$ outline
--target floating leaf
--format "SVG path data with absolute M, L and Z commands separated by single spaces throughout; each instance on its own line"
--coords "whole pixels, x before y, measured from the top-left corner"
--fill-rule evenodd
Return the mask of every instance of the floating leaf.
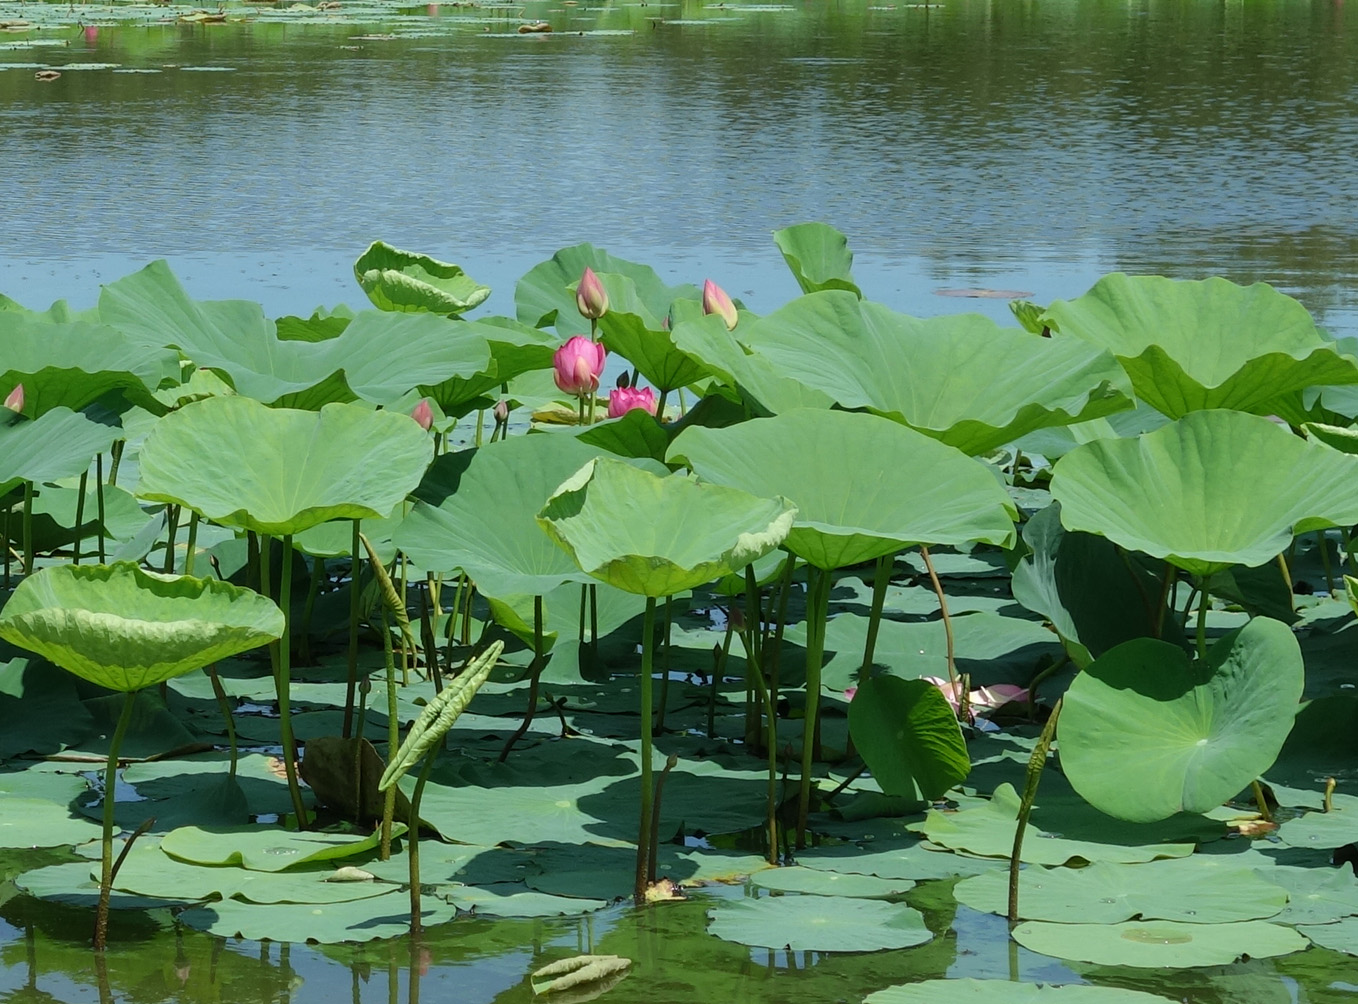
M 910 879 L 885 879 L 872 876 L 837 872 L 796 866 L 764 869 L 751 877 L 751 881 L 758 887 L 778 892 L 869 899 L 895 898 L 910 890 L 916 884 Z
M 1272 918 L 1275 922 L 1295 925 L 1331 924 L 1358 913 L 1358 882 L 1349 870 L 1298 868 L 1284 866 L 1261 870 L 1257 873 L 1261 879 L 1275 883 L 1286 892 L 1288 899 L 1286 909 Z
M 890 987 L 868 995 L 862 1004 L 1173 1004 L 1172 999 L 1129 989 L 1081 985 L 1028 984 L 1005 980 L 982 980 L 965 978 L 927 980 Z
M 1298 932 L 1311 940 L 1315 945 L 1351 955 L 1358 956 L 1358 917 L 1351 917 L 1334 924 L 1318 925 L 1308 925 L 1297 928 Z
M 357 901 L 331 904 L 279 904 L 263 905 L 228 899 L 181 912 L 178 919 L 189 927 L 223 937 L 241 937 L 253 940 L 334 943 L 367 941 L 382 938 L 393 938 L 409 933 L 411 913 L 408 893 L 394 891 L 385 895 Z M 456 907 L 431 897 L 426 900 L 420 919 L 425 930 L 454 919 Z
M 232 865 L 263 872 L 278 872 L 306 863 L 351 857 L 378 845 L 380 834 L 358 835 L 304 831 L 292 832 L 273 827 L 250 826 L 209 828 L 187 826 L 169 832 L 161 839 L 161 849 L 172 858 L 199 865 Z M 404 827 L 398 823 L 395 830 L 403 832 Z
M 920 913 L 912 908 L 874 900 L 829 896 L 779 896 L 758 899 L 723 902 L 708 911 L 710 933 L 729 941 L 777 950 L 832 952 L 865 952 L 909 947 L 927 942 L 932 936 Z
M 1246 956 L 1253 959 L 1289 954 L 1306 948 L 1306 939 L 1292 929 L 1258 920 L 1228 924 L 1187 924 L 1164 921 L 1134 922 L 1112 925 L 1049 923 L 1028 921 L 1017 926 L 1011 936 L 1025 948 L 1042 954 L 1101 965 L 1158 968 L 1229 965 Z

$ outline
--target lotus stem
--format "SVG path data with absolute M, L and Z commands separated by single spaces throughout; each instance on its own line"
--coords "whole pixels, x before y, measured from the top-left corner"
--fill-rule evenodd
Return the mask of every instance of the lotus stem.
M 1332 596 L 1334 591 L 1333 575 L 1328 547 L 1328 539 L 1324 530 L 1316 530 L 1315 535 L 1320 550 L 1322 565 L 1324 572 L 1327 588 L 1327 593 Z
M 777 745 L 775 705 L 761 667 L 759 655 L 752 651 L 752 645 L 745 643 L 747 664 L 751 669 L 760 694 L 766 717 L 766 752 L 768 763 L 768 774 L 766 798 L 767 834 L 769 843 L 768 858 L 770 864 L 775 866 L 779 864 L 777 814 Z M 747 564 L 745 571 L 747 599 L 752 603 L 758 596 L 759 588 L 753 564 Z M 754 628 L 747 624 L 747 631 L 754 634 Z
M 821 674 L 828 601 L 832 578 L 830 571 L 808 566 L 808 598 L 805 713 L 796 837 L 796 848 L 805 848 L 807 818 L 810 810 L 812 783 L 812 767 L 817 750 L 818 710 L 821 685 Z
M 1354 575 L 1358 576 L 1358 556 L 1355 556 L 1353 545 L 1352 529 L 1347 527 L 1340 527 L 1341 538 L 1345 552 L 1345 559 L 1350 569 Z
M 267 577 L 262 577 L 260 571 L 260 544 L 259 535 L 253 530 L 247 532 L 247 550 L 246 583 L 248 587 L 257 589 L 264 595 L 268 595 L 268 589 L 263 587 L 267 581 Z
M 112 852 L 118 757 L 118 752 L 132 718 L 137 691 L 127 691 L 124 696 L 123 706 L 110 744 L 104 779 L 101 848 L 101 882 L 93 938 L 93 947 L 96 952 L 102 953 L 106 946 L 113 872 L 113 856 Z
M 485 409 L 478 409 L 475 431 L 474 446 L 479 449 L 483 444 L 484 421 L 485 413 Z
M 23 552 L 23 562 L 22 569 L 25 577 L 31 575 L 34 568 L 35 556 L 32 529 L 33 502 L 34 494 L 32 482 L 25 480 L 23 488 L 22 528 Z
M 419 589 L 420 603 L 420 618 L 421 646 L 425 661 L 427 674 L 434 684 L 436 694 L 443 688 L 438 656 L 438 648 L 435 639 L 431 608 L 437 601 L 437 594 L 434 581 L 434 572 L 427 573 L 423 591 Z
M 73 555 L 72 564 L 80 565 L 82 544 L 82 526 L 84 519 L 85 502 L 88 480 L 88 469 L 81 473 L 78 490 L 72 551 Z
M 421 934 L 421 887 L 419 867 L 419 833 L 420 823 L 419 810 L 425 786 L 437 754 L 437 747 L 427 754 L 412 794 L 408 819 L 408 855 L 411 911 L 411 935 Z M 388 789 L 394 800 L 395 785 Z
M 1272 814 L 1268 806 L 1265 794 L 1259 781 L 1256 779 L 1251 782 L 1251 789 L 1261 816 L 1265 822 L 1272 822 L 1273 818 Z
M 342 728 L 342 737 L 348 739 L 353 733 L 353 718 L 355 691 L 357 687 L 357 669 L 359 638 L 359 623 L 361 612 L 361 591 L 360 520 L 354 519 L 352 523 L 350 585 L 350 601 L 345 710 Z
M 1330 813 L 1333 809 L 1333 795 L 1336 788 L 1336 778 L 1332 776 L 1328 776 L 1325 781 L 1323 795 L 1323 812 Z
M 109 486 L 116 487 L 119 469 L 126 444 L 124 440 L 116 440 L 111 444 L 110 451 L 111 461 L 108 482 Z
M 745 677 L 744 741 L 753 751 L 758 749 L 761 731 L 759 719 L 761 700 L 751 669 L 751 661 L 757 666 L 762 666 L 763 619 L 762 599 L 757 584 L 753 592 L 748 589 L 748 577 L 744 608 L 743 623 L 740 635 L 747 652 L 747 663 Z
M 640 806 L 634 891 L 634 902 L 637 907 L 644 904 L 649 867 L 648 856 L 648 837 L 652 806 L 652 717 L 653 713 L 652 668 L 656 598 L 647 595 L 643 624 L 643 636 L 640 675 Z
M 685 415 L 687 410 L 686 405 L 686 401 L 684 393 L 684 389 L 681 387 L 677 389 L 677 393 L 679 404 L 679 417 L 682 419 Z
M 1168 562 L 1165 562 L 1165 570 L 1159 604 L 1156 610 L 1154 620 L 1154 637 L 1163 638 L 1163 627 L 1166 611 L 1170 606 L 1174 588 L 1177 580 L 1177 568 Z
M 590 648 L 591 652 L 591 665 L 597 667 L 598 663 L 598 616 L 597 583 L 589 583 Z
M 4 553 L 4 589 L 9 590 L 12 584 L 11 554 L 12 550 L 10 531 L 11 517 L 13 507 L 12 503 L 6 506 L 3 519 Z
M 656 780 L 651 812 L 649 833 L 648 870 L 648 884 L 654 884 L 657 880 L 657 868 L 660 819 L 662 808 L 663 789 L 668 775 L 678 762 L 678 757 L 672 753 L 667 759 L 660 775 Z
M 166 574 L 173 574 L 174 570 L 176 539 L 180 514 L 180 507 L 176 505 L 169 505 L 167 515 L 167 534 L 166 553 L 162 571 Z
M 214 663 L 206 668 L 219 708 L 222 713 L 228 735 L 230 746 L 230 766 L 229 775 L 235 778 L 237 770 L 238 752 L 237 739 L 232 711 L 228 697 L 221 682 Z
M 874 573 L 872 598 L 863 661 L 859 676 L 860 680 L 866 680 L 870 675 L 877 640 L 887 587 L 889 586 L 894 559 L 894 554 L 877 557 Z
M 151 816 L 146 819 L 130 834 L 113 863 L 111 871 L 111 880 L 116 880 L 116 876 L 137 839 L 149 832 L 155 823 L 157 817 Z
M 450 668 L 454 665 L 453 648 L 456 643 L 458 619 L 462 608 L 464 583 L 468 581 L 467 576 L 460 572 L 454 594 L 454 601 L 450 608 L 448 621 L 445 629 L 447 641 L 445 652 L 445 662 Z
M 97 554 L 100 565 L 105 563 L 105 502 L 103 472 L 103 453 L 98 453 L 95 458 L 96 476 L 96 499 L 98 522 L 98 550 Z
M 200 517 L 196 510 L 191 512 L 188 531 L 184 569 L 184 574 L 193 576 L 196 560 L 196 545 L 198 528 Z
M 388 726 L 388 745 L 387 764 L 389 768 L 394 762 L 399 748 L 398 704 L 395 677 L 395 667 L 387 612 L 384 606 L 381 617 L 387 698 Z M 385 793 L 381 829 L 380 860 L 390 859 L 396 788 L 393 784 Z
M 1198 658 L 1202 660 L 1206 658 L 1207 653 L 1206 638 L 1206 615 L 1211 603 L 1207 589 L 1207 577 L 1203 578 L 1199 595 L 1199 602 L 1197 613 L 1196 641 Z
M 659 707 L 657 713 L 655 728 L 656 733 L 663 734 L 665 730 L 665 720 L 668 701 L 669 677 L 671 661 L 670 641 L 672 626 L 672 596 L 666 596 L 665 601 L 664 614 L 662 670 L 659 699 Z
M 498 762 L 505 762 L 517 741 L 526 733 L 534 718 L 538 699 L 540 676 L 545 663 L 544 652 L 544 625 L 543 602 L 541 595 L 534 595 L 534 653 L 530 673 L 530 682 L 528 704 L 523 720 L 513 734 L 509 737 L 498 758 Z
M 734 629 L 734 625 L 730 610 L 727 614 L 727 623 L 722 644 L 714 647 L 714 662 L 709 695 L 707 730 L 709 738 L 716 738 L 715 723 L 715 713 L 719 684 L 723 679 Z
M 782 579 L 779 585 L 779 596 L 776 611 L 776 623 L 771 648 L 760 653 L 763 657 L 762 667 L 765 671 L 769 685 L 771 698 L 776 705 L 779 698 L 782 643 L 787 619 L 787 610 L 791 592 L 793 575 L 797 561 L 796 557 L 789 552 L 785 552 L 785 556 Z
M 1016 828 L 1009 863 L 1008 909 L 1007 914 L 1010 924 L 1016 924 L 1019 919 L 1019 867 L 1025 831 L 1051 744 L 1055 735 L 1056 726 L 1063 698 L 1055 704 L 1034 748 L 1028 764 L 1024 790 L 1016 822 Z
M 921 544 L 920 551 L 930 580 L 940 605 L 941 618 L 944 626 L 946 650 L 946 662 L 949 681 L 956 694 L 958 682 L 955 663 L 955 638 L 944 591 L 932 563 L 928 548 Z
M 664 417 L 666 404 L 669 391 L 662 389 L 656 408 L 656 418 L 663 424 L 665 420 Z
M 277 652 L 276 665 L 276 687 L 278 698 L 284 765 L 291 797 L 299 831 L 307 827 L 306 811 L 302 800 L 297 773 L 297 749 L 292 729 L 290 706 L 291 590 L 293 559 L 292 534 L 283 535 L 278 604 L 284 614 L 284 627 L 282 637 L 271 647 Z M 262 581 L 268 584 L 270 539 L 264 536 L 261 540 L 263 545 L 260 564 Z

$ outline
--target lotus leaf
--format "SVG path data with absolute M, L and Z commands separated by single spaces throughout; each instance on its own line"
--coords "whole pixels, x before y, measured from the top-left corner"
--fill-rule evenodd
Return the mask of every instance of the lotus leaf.
M 1071 923 L 1109 924 L 1133 919 L 1182 921 L 1187 923 L 1210 924 L 1272 918 L 1288 903 L 1288 894 L 1276 884 L 1223 856 L 1194 854 L 1184 858 L 1140 864 L 1115 864 L 1100 860 L 1082 868 L 1028 868 L 1019 873 L 1019 915 L 1024 919 Z M 1008 906 L 1008 875 L 994 872 L 963 880 L 954 890 L 959 903 L 984 912 L 1006 915 Z
M 599 276 L 609 296 L 609 309 L 599 320 L 601 339 L 606 348 L 632 363 L 645 378 L 661 391 L 670 391 L 693 384 L 711 373 L 704 364 L 678 347 L 671 333 L 660 319 L 652 315 L 642 301 L 636 284 L 626 275 L 603 274 Z
M 187 826 L 170 831 L 161 839 L 161 850 L 172 858 L 196 865 L 236 865 L 246 869 L 263 872 L 280 872 L 298 865 L 351 857 L 376 847 L 381 835 L 377 833 L 363 836 L 335 833 L 285 831 L 279 828 L 254 826 L 203 828 L 195 826 Z M 398 822 L 396 832 L 403 832 L 403 827 Z
M 535 327 L 555 326 L 565 334 L 577 333 L 582 323 L 575 303 L 574 288 L 588 266 L 597 274 L 613 273 L 628 277 L 634 285 L 638 300 L 652 317 L 665 317 L 676 298 L 699 300 L 701 295 L 696 287 L 687 284 L 674 287 L 667 286 L 652 268 L 616 257 L 587 243 L 560 249 L 552 258 L 535 266 L 518 281 L 515 290 L 516 313 L 519 321 Z
M 855 745 L 885 794 L 936 801 L 967 776 L 971 766 L 956 715 L 939 688 L 927 681 L 881 676 L 862 680 L 849 706 L 850 731 Z
M 1287 954 L 1305 949 L 1307 940 L 1291 928 L 1258 920 L 1227 924 L 1187 924 L 1164 921 L 1134 921 L 1116 925 L 1050 923 L 1030 921 L 1018 925 L 1011 934 L 1021 946 L 1042 954 L 1103 965 L 1163 968 L 1228 965 L 1243 957 L 1262 958 Z
M 1358 957 L 1358 917 L 1351 917 L 1334 924 L 1318 925 L 1308 925 L 1298 928 L 1298 932 L 1311 940 L 1315 945 Z
M 1078 336 L 1114 353 L 1130 375 L 1136 396 L 1173 419 L 1195 410 L 1219 408 L 1266 414 L 1289 410 L 1289 397 L 1312 385 L 1358 383 L 1358 359 L 1340 354 L 1321 333 L 1302 304 L 1261 282 L 1244 288 L 1218 276 L 1195 282 L 1115 273 L 1101 278 L 1084 296 L 1072 301 L 1056 301 L 1047 308 L 1042 321 L 1065 334 Z
M 672 337 L 677 348 L 696 359 L 721 380 L 753 400 L 767 413 L 776 414 L 801 408 L 827 410 L 835 403 L 830 396 L 784 374 L 771 361 L 749 348 L 768 328 L 755 323 L 756 318 L 746 316 L 744 322 L 733 331 L 728 330 L 722 317 L 714 314 L 679 320 L 674 324 Z
M 608 906 L 605 900 L 561 897 L 525 889 L 522 885 L 505 883 L 481 887 L 473 886 L 449 886 L 440 892 L 440 897 L 463 911 L 472 912 L 479 916 L 514 917 L 548 917 L 577 915 L 592 912 Z
M 909 907 L 873 900 L 835 896 L 807 895 L 790 895 L 720 903 L 709 911 L 709 933 L 728 941 L 778 950 L 830 952 L 862 952 L 911 947 L 929 941 L 932 935 L 919 912 Z
M 863 1004 L 1172 1004 L 1172 999 L 1130 989 L 1082 985 L 1028 984 L 1004 980 L 954 979 L 926 980 L 887 988 L 868 995 Z
M 475 282 L 459 266 L 438 261 L 425 255 L 401 250 L 377 240 L 354 263 L 354 274 L 360 286 L 376 306 L 386 311 L 425 312 L 447 315 L 456 315 L 477 306 L 490 295 L 490 288 Z
M 1126 376 L 1110 354 L 1075 339 L 1042 339 L 1015 329 L 1003 329 L 982 315 L 958 315 L 920 320 L 904 315 L 845 291 L 833 290 L 805 295 L 761 319 L 742 335 L 751 349 L 771 361 L 781 374 L 824 393 L 845 408 L 865 408 L 903 423 L 972 455 L 983 454 L 1038 428 L 1085 421 L 1132 406 Z
M 1061 503 L 1061 520 L 1066 529 L 1098 533 L 1125 548 L 1160 557 L 1193 574 L 1209 575 L 1232 564 L 1261 565 L 1286 549 L 1294 534 L 1318 527 L 1358 523 L 1358 495 L 1352 489 L 1358 474 L 1358 459 L 1300 439 L 1267 419 L 1232 411 L 1194 411 L 1178 421 L 1133 440 L 1104 440 L 1080 446 L 1055 464 L 1051 484 L 1052 496 Z
M 0 792 L 0 848 L 54 847 L 81 843 L 99 838 L 101 829 L 99 824 L 76 813 L 68 807 L 46 798 L 16 796 Z
M 215 521 L 274 536 L 296 533 L 333 518 L 387 517 L 417 485 L 430 459 L 427 435 L 408 416 L 341 404 L 326 405 L 319 413 L 271 408 L 247 398 L 213 398 L 188 405 L 157 423 L 142 447 L 140 495 L 144 498 L 184 505 Z M 241 443 L 251 443 L 250 450 L 240 451 Z
M 883 899 L 899 897 L 914 887 L 914 881 L 907 879 L 884 879 L 873 876 L 842 873 L 796 866 L 764 869 L 752 877 L 753 884 L 761 888 L 784 893 L 792 892 L 813 895 L 838 896 L 867 899 Z
M 98 879 L 91 876 L 92 871 L 97 872 L 88 862 L 76 861 L 42 867 L 28 871 L 14 878 L 15 885 L 32 896 L 51 901 L 84 908 L 95 907 L 101 897 Z M 109 900 L 109 908 L 123 910 L 146 910 L 180 905 L 192 901 L 181 897 L 154 898 L 114 891 Z
M 1286 624 L 1260 617 L 1217 641 L 1204 661 L 1191 662 L 1183 648 L 1155 639 L 1135 639 L 1113 648 L 1076 677 L 1066 693 L 1059 731 L 1062 767 L 1071 784 L 1095 807 L 1120 818 L 1142 823 L 1165 818 L 1179 811 L 1202 812 L 1217 807 L 1271 767 L 1291 727 L 1304 682 L 1303 660 L 1297 640 Z
M 122 438 L 122 430 L 110 415 L 105 421 L 84 412 L 74 412 L 62 406 L 44 411 L 35 421 L 0 421 L 0 494 L 6 493 L 23 481 L 42 482 L 77 476 L 88 470 L 95 454 L 107 452 L 115 439 Z
M 1002 862 L 995 859 L 967 856 L 951 853 L 940 845 L 915 841 L 905 846 L 886 850 L 873 849 L 865 850 L 852 845 L 842 845 L 810 849 L 798 854 L 798 864 L 803 867 L 840 873 L 870 875 L 890 881 L 944 879 L 980 874 L 1001 867 Z
M 599 458 L 590 462 L 559 487 L 538 516 L 538 521 L 588 574 L 624 590 L 658 598 L 687 590 L 750 563 L 781 544 L 795 520 L 796 509 L 784 499 L 761 499 L 739 490 L 705 483 L 678 474 L 661 478 L 619 460 Z
M 1257 871 L 1258 876 L 1281 887 L 1289 897 L 1286 908 L 1271 919 L 1276 922 L 1294 925 L 1331 924 L 1358 913 L 1358 883 L 1350 872 L 1343 869 L 1287 867 L 1279 866 Z
M 844 235 L 834 228 L 822 223 L 813 222 L 794 225 L 774 232 L 774 241 L 804 294 L 829 289 L 847 290 L 861 296 L 861 291 L 852 278 L 853 254 Z
M 631 867 L 636 860 L 632 848 L 586 844 L 554 845 L 541 849 L 534 855 L 533 868 L 523 879 L 530 888 L 559 896 L 621 900 L 632 893 Z M 658 845 L 657 876 L 683 886 L 696 886 L 716 882 L 733 882 L 770 867 L 764 858 L 746 854 L 662 844 Z
M 990 470 L 952 448 L 896 423 L 872 415 L 801 410 L 720 429 L 689 428 L 669 447 L 668 462 L 686 464 L 701 478 L 762 496 L 781 495 L 797 506 L 797 518 L 783 546 L 818 568 L 832 569 L 893 553 L 915 544 L 963 545 L 978 541 L 1008 546 L 1013 542 L 1016 510 Z
M 1334 799 L 1334 809 L 1329 812 L 1309 812 L 1299 817 L 1286 821 L 1279 829 L 1278 836 L 1285 844 L 1295 847 L 1331 849 L 1358 842 L 1358 798 L 1336 795 Z
M 366 941 L 382 938 L 392 938 L 408 933 L 410 928 L 409 896 L 404 893 L 394 891 L 384 895 L 362 900 L 330 904 L 280 904 L 262 905 L 231 899 L 189 909 L 179 915 L 179 919 L 189 927 L 225 938 L 240 937 L 254 940 L 333 943 Z M 450 904 L 428 899 L 421 913 L 422 926 L 426 929 L 453 919 L 457 909 Z
M 66 565 L 46 568 L 23 581 L 0 613 L 0 637 L 34 651 L 83 678 L 114 690 L 131 691 L 146 687 L 280 637 L 284 616 L 273 602 L 253 592 L 215 580 L 165 576 L 146 572 L 130 562 L 108 566 Z

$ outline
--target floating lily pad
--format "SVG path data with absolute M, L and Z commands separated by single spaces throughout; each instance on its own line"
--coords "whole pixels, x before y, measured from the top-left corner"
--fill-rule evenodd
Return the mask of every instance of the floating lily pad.
M 892 881 L 942 879 L 981 874 L 1003 866 L 998 859 L 975 857 L 952 853 L 938 845 L 913 842 L 905 846 L 885 850 L 863 849 L 853 845 L 843 845 L 812 849 L 799 853 L 797 860 L 799 865 L 807 868 L 847 874 L 869 875 Z
M 271 827 L 238 827 L 210 829 L 189 825 L 172 831 L 162 837 L 161 848 L 167 855 L 189 863 L 205 865 L 233 865 L 264 872 L 277 872 L 309 862 L 350 857 L 377 846 L 381 834 L 356 835 L 314 832 L 293 832 Z
M 1318 925 L 1309 925 L 1297 928 L 1299 932 L 1309 938 L 1315 945 L 1351 955 L 1358 956 L 1358 918 L 1351 917 L 1334 924 Z
M 1286 891 L 1248 869 L 1233 864 L 1228 857 L 1194 855 L 1186 858 L 1142 864 L 1115 864 L 1101 860 L 1082 868 L 1025 868 L 1020 874 L 1019 895 L 1020 915 L 1023 919 L 1069 923 L 1109 924 L 1139 918 L 1215 924 L 1274 917 L 1288 903 Z M 959 902 L 980 911 L 1004 915 L 1008 912 L 1008 875 L 997 871 L 962 880 L 954 891 Z
M 885 879 L 867 875 L 835 872 L 819 869 L 793 866 L 765 869 L 752 876 L 751 880 L 756 886 L 777 892 L 870 899 L 882 899 L 898 897 L 913 888 L 915 883 L 908 879 Z
M 223 937 L 243 937 L 248 939 L 293 942 L 313 941 L 323 943 L 359 942 L 408 934 L 410 929 L 410 899 L 407 893 L 395 891 L 385 895 L 358 901 L 330 904 L 282 904 L 264 905 L 228 900 L 189 909 L 179 915 L 179 919 L 189 927 Z M 423 926 L 427 929 L 453 919 L 457 910 L 452 905 L 431 897 L 425 899 L 421 915 Z
M 102 830 L 99 824 L 78 814 L 68 807 L 46 799 L 21 797 L 0 793 L 0 848 L 52 847 L 76 844 L 99 838 Z
M 1271 868 L 1258 872 L 1260 878 L 1275 883 L 1287 892 L 1288 900 L 1286 908 L 1271 919 L 1276 922 L 1297 925 L 1327 925 L 1358 914 L 1358 881 L 1349 869 L 1309 868 L 1284 867 Z
M 710 933 L 729 941 L 777 950 L 839 952 L 862 952 L 904 948 L 925 943 L 933 937 L 921 914 L 912 908 L 873 900 L 817 895 L 791 895 L 722 903 L 708 911 Z
M 89 908 L 97 905 L 100 889 L 96 877 L 100 866 L 84 861 L 77 861 L 48 866 L 23 873 L 14 879 L 15 885 L 32 896 L 73 906 Z M 113 909 L 142 910 L 181 905 L 193 897 L 174 896 L 162 898 L 137 895 L 115 890 L 110 897 L 109 905 Z
M 1029 950 L 1054 957 L 1098 964 L 1161 968 L 1228 965 L 1243 957 L 1262 958 L 1289 954 L 1306 948 L 1306 939 L 1289 927 L 1258 921 L 1224 924 L 1188 924 L 1165 921 L 1134 922 L 1112 925 L 1029 922 L 1018 925 L 1012 933 L 1015 940 Z
M 535 854 L 533 871 L 525 877 L 525 883 L 532 889 L 559 896 L 617 900 L 630 895 L 633 889 L 634 848 L 623 846 L 605 846 L 587 843 L 572 845 L 553 845 Z M 662 843 L 658 846 L 657 876 L 683 886 L 699 885 L 708 882 L 731 882 L 769 868 L 766 859 L 752 855 L 684 848 Z
M 1341 802 L 1342 796 L 1335 798 L 1334 812 L 1310 812 L 1286 822 L 1279 828 L 1278 835 L 1282 842 L 1294 847 L 1317 848 L 1336 848 L 1358 841 L 1358 799 L 1351 797 Z
M 926 980 L 887 988 L 868 995 L 863 1004 L 1175 1004 L 1171 999 L 1130 989 L 1080 985 L 1027 984 L 1004 980 L 983 980 L 965 978 Z
M 505 883 L 481 887 L 473 886 L 450 886 L 441 891 L 440 896 L 460 910 L 488 916 L 505 917 L 546 917 L 579 915 L 604 908 L 609 903 L 603 900 L 556 896 L 525 889 L 522 885 Z

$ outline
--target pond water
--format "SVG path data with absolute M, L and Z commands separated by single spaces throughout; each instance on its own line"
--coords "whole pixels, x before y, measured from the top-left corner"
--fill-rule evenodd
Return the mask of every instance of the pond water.
M 1108 270 L 1269 281 L 1300 297 L 1335 334 L 1358 335 L 1358 33 L 1342 1 L 948 0 L 930 7 L 848 0 L 768 5 L 657 3 L 387 6 L 364 0 L 325 13 L 230 7 L 246 23 L 165 23 L 164 9 L 0 3 L 0 18 L 64 19 L 37 37 L 0 35 L 0 112 L 5 220 L 0 241 L 0 291 L 32 307 L 60 298 L 92 304 L 98 285 L 166 256 L 195 296 L 259 299 L 274 314 L 360 300 L 351 263 L 374 238 L 457 262 L 496 291 L 488 307 L 511 314 L 513 280 L 561 246 L 586 240 L 654 266 L 673 281 L 713 278 L 763 312 L 796 294 L 769 231 L 816 218 L 844 230 L 858 255 L 854 273 L 870 297 L 921 316 L 974 308 L 1007 319 L 1004 298 L 957 299 L 938 290 L 1020 290 L 1039 302 L 1078 294 Z M 604 999 L 616 1002 L 851 1002 L 892 983 L 948 975 L 1129 986 L 1203 1004 L 1358 1001 L 1352 958 L 1324 950 L 1173 973 L 1061 963 L 1008 942 L 1003 921 L 954 903 L 947 883 L 923 883 L 908 897 L 938 937 L 921 947 L 863 955 L 749 950 L 705 933 L 705 913 L 714 901 L 756 895 L 746 886 L 721 887 L 644 912 L 618 905 L 581 919 L 461 920 L 410 939 L 327 947 L 218 939 L 173 925 L 167 912 L 118 916 L 105 973 L 95 972 L 86 943 L 89 909 L 40 903 L 0 881 L 0 1001 L 312 1000 L 518 1002 L 533 998 L 525 974 L 547 959 L 592 950 L 629 956 L 634 972 Z M 0 852 L 0 879 L 61 857 Z M 541 17 L 554 33 L 518 35 L 516 25 Z M 34 79 L 47 66 L 64 72 L 50 83 Z

